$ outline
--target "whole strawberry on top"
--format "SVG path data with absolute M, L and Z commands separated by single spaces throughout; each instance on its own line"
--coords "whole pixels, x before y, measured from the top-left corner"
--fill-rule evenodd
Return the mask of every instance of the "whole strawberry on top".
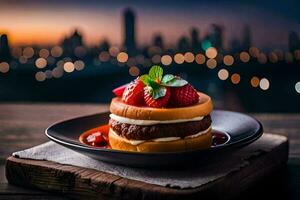
M 189 106 L 195 104 L 199 102 L 199 96 L 197 92 L 193 87 L 193 86 L 183 79 L 181 77 L 170 74 L 163 75 L 163 69 L 159 66 L 155 65 L 150 69 L 148 74 L 145 74 L 137 78 L 129 84 L 116 88 L 113 92 L 118 96 L 122 97 L 122 100 L 126 103 L 130 105 L 139 106 L 146 106 L 158 108 L 171 107 L 182 107 Z

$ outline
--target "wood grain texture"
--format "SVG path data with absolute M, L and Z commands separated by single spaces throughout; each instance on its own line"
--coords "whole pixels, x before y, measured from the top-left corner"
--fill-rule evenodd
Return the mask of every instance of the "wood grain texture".
M 101 112 L 108 111 L 108 105 L 90 104 L 83 105 L 81 104 L 46 104 L 42 103 L 28 104 L 20 103 L 16 104 L 6 103 L 1 103 L 0 106 L 0 199 L 41 199 L 54 199 L 53 194 L 51 194 L 37 190 L 30 190 L 17 187 L 7 184 L 4 174 L 4 166 L 6 158 L 13 152 L 34 146 L 47 141 L 47 138 L 43 135 L 44 131 L 51 123 L 68 118 L 72 118 L 77 116 Z M 285 191 L 289 194 L 287 198 L 294 199 L 298 199 L 300 193 L 298 189 L 300 186 L 300 126 L 300 114 L 251 114 L 261 121 L 266 132 L 276 133 L 288 136 L 290 142 L 289 155 L 290 158 L 286 169 L 281 172 L 283 177 L 279 184 L 279 179 L 271 179 L 275 175 L 269 176 L 270 182 L 258 184 L 259 196 L 265 194 L 266 197 L 278 197 L 278 193 Z M 257 198 L 258 193 L 256 191 L 247 194 L 246 198 L 244 195 L 243 199 L 253 197 Z M 269 189 L 265 185 L 272 185 L 273 188 Z M 262 190 L 259 188 L 265 188 Z
M 190 189 L 178 189 L 165 187 L 149 184 L 144 182 L 131 180 L 95 170 L 72 166 L 67 165 L 63 165 L 48 161 L 41 161 L 22 159 L 11 157 L 8 158 L 6 166 L 6 175 L 9 182 L 17 185 L 30 187 L 55 192 L 61 192 L 69 197 L 78 199 L 83 198 L 96 199 L 120 199 L 184 199 L 182 198 L 197 199 L 207 197 L 220 199 L 224 199 L 226 193 L 226 198 L 230 198 L 234 197 L 264 177 L 270 174 L 284 166 L 288 157 L 288 141 L 283 137 L 279 137 L 271 135 L 266 135 L 263 140 L 262 149 L 256 149 L 257 153 L 250 157 L 244 159 L 248 164 L 220 178 L 216 179 L 201 187 Z

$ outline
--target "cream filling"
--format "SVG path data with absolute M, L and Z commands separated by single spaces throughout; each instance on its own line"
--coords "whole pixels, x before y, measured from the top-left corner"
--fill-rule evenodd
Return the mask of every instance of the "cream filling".
M 138 145 L 143 143 L 147 141 L 162 142 L 166 142 L 179 140 L 182 138 L 178 137 L 171 137 L 157 138 L 149 140 L 129 140 L 118 135 L 113 131 L 110 131 L 110 134 L 114 134 L 115 137 L 117 137 L 124 142 L 128 143 L 132 145 Z M 201 131 L 195 134 L 184 137 L 184 139 L 186 139 L 195 138 L 207 133 L 211 128 L 211 125 L 210 127 L 203 131 Z
M 119 116 L 114 114 L 110 114 L 110 118 L 114 120 L 118 121 L 122 123 L 128 124 L 139 125 L 149 125 L 164 124 L 168 124 L 177 123 L 193 121 L 200 121 L 204 118 L 203 116 L 199 116 L 194 118 L 189 119 L 185 119 L 167 120 L 148 120 L 132 119 L 124 117 Z

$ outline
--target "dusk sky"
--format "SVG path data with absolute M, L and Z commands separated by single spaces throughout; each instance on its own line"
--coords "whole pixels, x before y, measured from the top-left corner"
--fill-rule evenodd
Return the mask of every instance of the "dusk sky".
M 81 1 L 65 1 L 62 3 L 59 1 L 28 1 L 24 0 L 0 1 L 0 33 L 8 33 L 11 44 L 53 44 L 57 43 L 66 35 L 70 34 L 74 28 L 78 28 L 83 33 L 85 41 L 88 45 L 93 45 L 98 43 L 105 38 L 109 40 L 113 44 L 122 44 L 122 12 L 124 8 L 129 7 L 133 8 L 136 12 L 137 18 L 137 38 L 140 45 L 148 43 L 152 40 L 153 34 L 161 32 L 167 44 L 171 44 L 177 41 L 180 36 L 189 34 L 189 30 L 193 26 L 197 27 L 200 31 L 200 37 L 204 36 L 209 30 L 209 25 L 214 22 L 225 27 L 225 38 L 227 42 L 234 37 L 240 38 L 242 29 L 245 24 L 249 24 L 252 30 L 253 44 L 262 48 L 287 48 L 288 35 L 289 31 L 293 30 L 300 34 L 300 15 L 298 10 L 299 6 L 299 2 L 291 0 L 285 1 L 282 0 L 274 1 L 243 1 L 234 0 L 230 1 L 175 1 L 151 1 L 151 3 L 142 1 L 93 1 L 89 0 Z

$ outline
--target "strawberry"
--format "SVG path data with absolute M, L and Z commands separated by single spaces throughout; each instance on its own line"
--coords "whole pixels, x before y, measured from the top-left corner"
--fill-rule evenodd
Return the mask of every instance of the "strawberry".
M 144 91 L 144 99 L 147 106 L 152 107 L 159 108 L 166 107 L 170 98 L 171 94 L 170 88 L 169 87 L 165 87 L 165 95 L 157 98 L 155 99 L 153 94 L 153 90 L 150 89 L 150 90 L 146 88 Z
M 124 92 L 123 91 L 122 99 L 125 103 L 136 106 L 143 105 L 144 103 L 144 88 L 145 86 L 143 82 L 138 78 L 136 79 L 127 85 Z
M 127 84 L 120 86 L 116 88 L 112 91 L 117 97 L 121 97 L 123 94 L 128 84 Z
M 193 87 L 192 85 L 188 84 L 185 85 L 181 87 L 172 87 L 171 91 L 171 95 L 170 102 L 171 106 L 182 107 L 191 105 L 196 104 L 199 100 L 199 96 L 197 92 Z

